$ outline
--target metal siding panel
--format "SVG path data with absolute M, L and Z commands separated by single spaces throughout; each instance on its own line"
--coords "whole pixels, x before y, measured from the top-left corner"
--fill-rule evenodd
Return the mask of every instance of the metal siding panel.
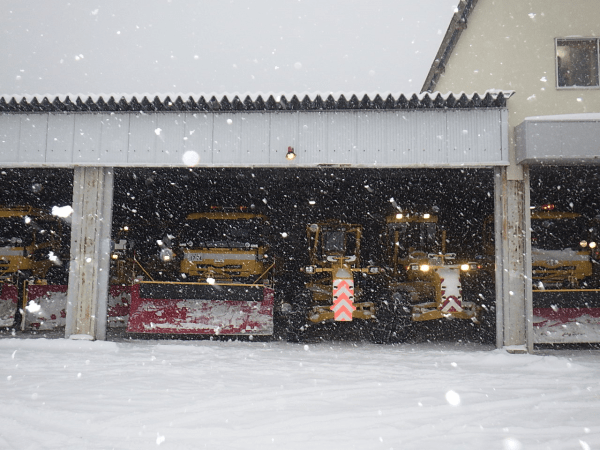
M 213 153 L 213 164 L 225 166 L 233 166 L 241 164 L 241 149 L 242 127 L 242 122 L 240 118 L 240 114 L 230 113 L 220 113 L 214 115 L 214 130 Z
M 306 164 L 310 165 L 323 164 L 330 164 L 329 151 L 327 147 L 327 127 L 324 120 L 325 116 L 323 112 L 309 113 L 304 112 L 299 114 L 298 123 L 298 130 L 299 148 L 306 156 Z
M 351 164 L 355 163 L 355 148 L 357 144 L 357 138 L 356 115 L 348 112 L 328 112 L 323 115 L 328 129 L 327 136 L 327 145 L 329 157 L 329 162 L 333 164 Z
M 5 114 L 7 115 L 0 115 L 0 162 L 5 163 L 12 163 L 17 162 L 20 149 L 20 117 L 18 116 Z
M 538 121 L 528 120 L 516 127 L 519 134 L 518 161 L 530 164 L 546 163 L 559 164 L 588 163 L 598 164 L 600 149 L 598 143 L 598 136 L 600 136 L 600 121 L 579 121 L 545 120 Z
M 200 166 L 236 166 L 259 165 L 282 167 L 309 166 L 324 164 L 355 165 L 373 167 L 407 167 L 424 166 L 437 167 L 504 164 L 503 110 L 416 110 L 268 112 L 188 113 L 123 113 L 2 115 L 4 138 L 0 145 L 0 163 L 20 165 L 50 163 L 54 165 L 89 164 L 108 166 L 183 165 L 182 155 L 190 149 L 200 154 Z M 285 156 L 290 145 L 298 156 L 290 162 Z M 573 142 L 566 151 L 570 154 L 575 151 Z M 584 137 L 589 134 L 585 126 L 580 133 Z M 580 136 L 572 136 L 572 142 Z
M 417 155 L 417 164 L 445 165 L 448 164 L 448 157 L 446 127 L 446 114 L 433 111 L 415 112 L 416 121 L 415 119 L 416 132 L 414 136 L 415 140 L 415 149 L 423 151 Z
M 156 158 L 155 162 L 161 164 L 183 164 L 182 156 L 184 152 L 185 114 L 157 114 L 156 149 Z
M 526 141 L 527 143 L 526 153 L 528 158 L 556 157 L 561 155 L 563 149 L 561 140 L 560 123 L 550 122 L 533 122 L 528 124 Z
M 118 165 L 127 163 L 127 151 L 129 147 L 129 128 L 130 114 L 113 114 L 107 115 L 101 117 L 102 128 L 101 129 L 101 152 L 100 159 L 107 165 Z
M 416 128 L 415 123 L 418 117 L 415 112 L 405 111 L 396 111 L 390 119 L 389 127 L 387 131 L 390 150 L 388 157 L 389 164 L 394 166 L 409 165 L 416 165 L 419 161 L 419 153 L 415 147 L 415 138 Z
M 597 159 L 600 155 L 600 121 L 594 122 L 566 122 L 561 124 L 559 133 L 560 133 L 562 144 L 562 155 L 568 158 L 593 158 Z
M 252 113 L 248 114 L 238 114 L 241 118 L 242 128 L 241 151 L 241 162 L 247 164 L 268 164 L 270 161 L 269 155 L 270 129 L 270 123 L 268 114 L 260 113 Z
M 357 164 L 366 165 L 372 165 L 385 147 L 385 143 L 386 137 L 383 131 L 383 126 L 381 113 L 374 111 L 365 111 L 357 114 L 357 145 L 355 157 Z
M 128 155 L 128 162 L 130 165 L 137 164 L 151 164 L 155 162 L 156 150 L 156 139 L 157 119 L 156 115 L 140 114 L 136 114 L 130 116 L 130 131 Z
M 199 165 L 209 165 L 213 163 L 213 127 L 214 115 L 203 113 L 188 113 L 185 118 L 184 135 L 184 151 L 195 151 L 199 156 Z
M 101 115 L 95 114 L 75 115 L 74 140 L 73 162 L 77 164 L 100 164 L 100 149 L 101 127 Z
M 21 115 L 20 136 L 20 145 L 18 157 L 18 162 L 35 163 L 46 163 L 46 145 L 48 121 L 48 115 Z
M 74 130 L 75 124 L 75 115 L 51 114 L 48 117 L 48 126 L 46 146 L 46 159 L 48 163 L 63 163 L 66 161 L 73 161 Z
M 299 113 L 273 113 L 268 115 L 270 116 L 270 161 L 271 165 L 290 167 L 302 165 L 306 165 L 308 160 L 306 150 L 300 148 L 299 141 Z M 293 147 L 297 156 L 294 160 L 287 160 L 286 157 L 288 147 Z
M 502 161 L 501 115 L 499 111 L 491 111 L 469 110 L 457 115 L 457 111 L 450 111 L 446 112 L 448 135 L 448 159 L 449 163 L 480 164 Z

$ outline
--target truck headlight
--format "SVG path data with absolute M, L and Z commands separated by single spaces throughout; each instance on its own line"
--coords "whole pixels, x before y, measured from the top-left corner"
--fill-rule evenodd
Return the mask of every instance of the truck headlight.
M 166 262 L 168 262 L 172 260 L 174 255 L 171 249 L 167 248 L 163 248 L 165 249 L 161 249 L 160 253 L 160 257 L 161 261 Z
M 461 270 L 464 271 L 469 271 L 470 269 L 470 265 L 468 264 L 462 264 L 460 267 Z
M 430 266 L 428 264 L 424 264 L 420 266 L 420 270 L 423 272 L 428 272 L 430 270 Z
M 305 273 L 311 274 L 314 273 L 314 266 L 306 266 L 304 269 Z
M 580 246 L 584 248 L 587 247 L 588 244 L 587 241 L 583 240 L 581 241 L 580 242 Z
M 111 257 L 113 260 L 117 260 L 119 257 L 119 255 L 115 253 L 114 252 L 111 256 Z
M 590 242 L 589 245 L 589 247 L 593 249 L 596 248 L 597 245 L 596 242 Z

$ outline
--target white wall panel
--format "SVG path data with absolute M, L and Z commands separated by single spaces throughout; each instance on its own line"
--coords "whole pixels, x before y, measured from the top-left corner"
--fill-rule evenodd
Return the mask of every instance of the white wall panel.
M 72 160 L 73 156 L 75 117 L 74 115 L 54 114 L 48 115 L 48 130 L 46 144 L 46 161 L 49 163 L 59 163 L 66 160 Z
M 76 164 L 101 165 L 100 155 L 100 151 L 102 127 L 102 122 L 97 115 L 89 115 L 76 115 L 75 119 L 73 147 L 74 151 L 73 159 Z
M 242 130 L 241 137 L 240 162 L 247 164 L 255 164 L 256 162 L 269 163 L 270 127 L 270 120 L 268 114 L 260 113 L 252 113 L 248 114 L 236 114 L 241 117 Z
M 449 111 L 447 115 L 447 124 L 449 148 L 448 149 L 448 159 L 450 163 L 455 163 L 476 158 L 484 162 L 488 162 L 492 163 L 500 160 L 502 140 L 501 139 L 501 129 L 497 123 L 497 117 L 491 114 L 487 111 L 478 111 L 476 110 L 467 116 L 462 116 L 453 111 Z
M 280 167 L 313 167 L 319 165 L 351 165 L 362 167 L 445 167 L 508 165 L 506 145 L 507 115 L 500 109 L 449 110 L 429 109 L 425 110 L 383 110 L 224 112 L 216 113 L 104 113 L 50 114 L 0 114 L 0 166 L 71 166 L 75 165 L 126 166 L 186 166 L 183 156 L 189 149 L 199 154 L 199 167 L 263 166 Z M 294 160 L 286 160 L 287 147 L 293 147 L 297 156 Z
M 184 129 L 184 151 L 191 151 L 196 152 L 199 156 L 200 164 L 207 165 L 211 165 L 213 161 L 212 143 L 213 139 L 213 125 L 214 115 L 202 113 L 188 113 L 185 118 Z
M 354 164 L 357 140 L 357 118 L 356 114 L 345 112 L 328 112 L 323 114 L 324 121 L 328 129 L 326 146 L 328 150 L 330 164 Z
M 280 165 L 285 164 L 286 167 L 301 166 L 307 164 L 308 159 L 306 152 L 299 148 L 298 120 L 300 113 L 274 113 L 270 115 L 270 154 L 269 165 Z M 287 160 L 286 157 L 288 147 L 293 147 L 297 156 L 294 160 Z
M 306 164 L 313 165 L 321 163 L 326 164 L 332 164 L 329 154 L 329 149 L 327 147 L 327 125 L 325 113 L 319 112 L 311 114 L 299 114 L 298 123 L 298 138 L 299 140 L 297 152 L 300 151 L 305 157 Z
M 158 164 L 168 164 L 174 161 L 182 162 L 184 150 L 185 114 L 181 113 L 175 113 L 173 114 L 162 114 L 157 116 L 157 129 L 155 130 L 156 154 L 155 162 Z
M 19 150 L 21 118 L 19 115 L 5 115 L 0 117 L 0 160 L 6 164 L 11 164 L 19 162 Z
M 111 115 L 101 115 L 102 126 L 101 145 L 101 160 L 116 165 L 126 164 L 129 145 L 129 139 L 130 115 L 122 114 L 115 114 Z
M 133 165 L 152 165 L 156 163 L 156 140 L 158 129 L 157 120 L 159 115 L 140 114 L 130 115 L 130 130 L 128 154 L 128 164 Z
M 20 116 L 21 120 L 19 142 L 20 142 L 18 160 L 19 162 L 46 163 L 46 148 L 48 125 L 48 115 L 29 114 Z
M 241 160 L 242 120 L 243 114 L 229 113 L 223 114 L 222 113 L 214 115 L 213 142 L 213 165 L 233 166 L 241 164 Z

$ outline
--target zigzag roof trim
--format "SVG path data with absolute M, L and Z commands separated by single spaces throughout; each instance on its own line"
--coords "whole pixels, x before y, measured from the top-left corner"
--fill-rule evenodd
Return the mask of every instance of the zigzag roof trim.
M 191 95 L 186 99 L 181 96 L 176 97 L 144 96 L 138 100 L 137 96 L 116 98 L 111 95 L 107 100 L 103 96 L 71 99 L 69 95 L 61 99 L 58 95 L 51 101 L 47 96 L 40 99 L 36 97 L 18 99 L 14 97 L 7 99 L 0 96 L 0 113 L 75 113 L 94 112 L 98 113 L 129 112 L 181 112 L 192 111 L 221 112 L 276 111 L 332 111 L 336 110 L 445 109 L 506 108 L 506 101 L 514 92 L 490 90 L 482 94 L 449 93 L 443 94 L 438 92 L 407 95 L 400 94 L 396 97 L 390 94 L 385 99 L 378 94 L 374 96 L 364 95 L 360 98 L 356 95 L 346 96 L 342 94 L 336 97 L 330 95 L 324 98 L 320 95 L 299 97 L 293 94 L 289 99 L 284 95 L 278 96 L 269 95 L 265 100 L 262 96 L 240 98 L 237 94 L 231 99 L 226 95 L 220 98 L 213 96 L 206 98 L 202 95 L 195 97 Z

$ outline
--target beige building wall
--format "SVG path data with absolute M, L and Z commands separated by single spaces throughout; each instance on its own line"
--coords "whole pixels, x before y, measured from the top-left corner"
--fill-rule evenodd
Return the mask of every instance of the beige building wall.
M 463 91 L 469 94 L 493 89 L 514 90 L 515 94 L 508 100 L 511 161 L 514 162 L 514 127 L 518 125 L 527 117 L 543 115 L 600 112 L 600 88 L 556 89 L 555 38 L 582 37 L 600 37 L 600 0 L 479 0 L 468 20 L 467 28 L 463 32 L 435 89 L 443 93 L 451 91 L 455 93 Z

